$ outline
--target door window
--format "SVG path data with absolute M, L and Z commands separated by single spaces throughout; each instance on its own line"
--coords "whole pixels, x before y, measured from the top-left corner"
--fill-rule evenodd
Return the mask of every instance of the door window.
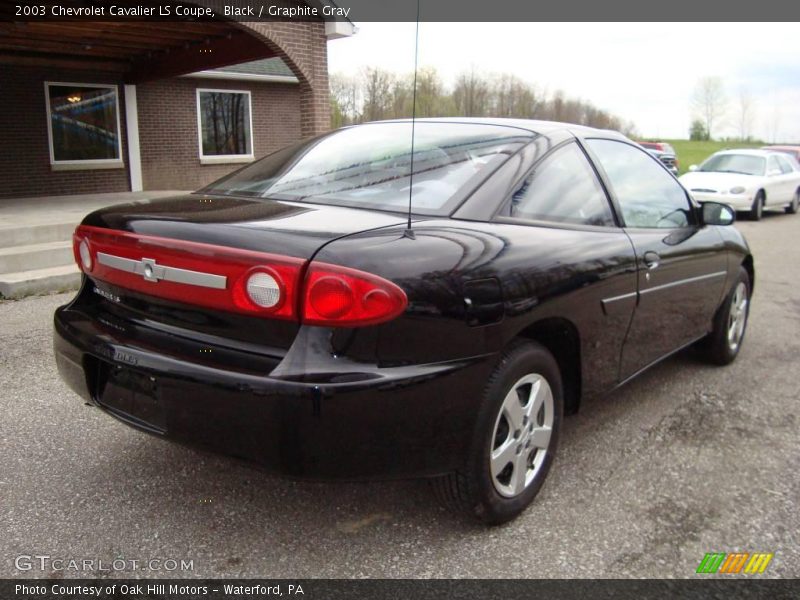
M 693 221 L 691 205 L 683 188 L 656 160 L 644 151 L 632 145 L 623 142 L 601 139 L 590 139 L 587 144 L 597 156 L 610 181 L 621 209 L 626 227 L 649 228 L 676 228 L 689 226 Z
M 542 161 L 524 181 L 512 197 L 510 216 L 519 218 L 595 226 L 610 226 L 614 224 L 613 217 L 606 195 L 582 150 L 573 142 L 553 152 L 553 153 Z
M 780 169 L 783 174 L 788 174 L 794 172 L 788 160 L 784 159 L 784 157 L 776 157 Z
M 767 175 L 772 176 L 783 173 L 779 166 L 776 156 L 769 156 L 767 160 Z

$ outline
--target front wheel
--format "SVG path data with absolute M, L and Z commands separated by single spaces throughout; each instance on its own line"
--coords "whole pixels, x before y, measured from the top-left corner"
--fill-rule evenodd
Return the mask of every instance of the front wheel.
M 518 516 L 533 500 L 541 488 L 552 464 L 556 451 L 563 414 L 563 388 L 559 368 L 553 356 L 539 344 L 525 341 L 507 350 L 489 380 L 480 409 L 469 455 L 463 468 L 457 472 L 435 479 L 434 486 L 436 493 L 447 507 L 488 524 L 501 524 Z
M 712 331 L 702 341 L 700 348 L 706 359 L 713 363 L 720 365 L 730 364 L 737 356 L 741 348 L 749 315 L 751 288 L 750 279 L 747 270 L 740 266 L 738 277 L 733 287 L 715 316 Z
M 762 217 L 763 213 L 764 206 L 765 200 L 765 196 L 763 192 L 759 191 L 756 195 L 750 210 L 749 215 L 750 220 L 756 221 L 760 221 Z
M 785 212 L 788 214 L 796 214 L 798 210 L 798 206 L 800 205 L 800 189 L 794 195 L 790 204 L 785 207 Z

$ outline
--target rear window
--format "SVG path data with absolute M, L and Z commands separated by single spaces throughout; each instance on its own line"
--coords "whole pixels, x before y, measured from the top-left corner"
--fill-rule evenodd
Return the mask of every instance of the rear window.
M 374 209 L 403 211 L 408 204 L 411 161 L 411 122 L 393 122 L 370 124 L 342 129 L 279 151 L 208 186 L 201 193 L 278 199 Z M 536 134 L 510 127 L 476 124 L 417 122 L 415 130 L 412 207 L 414 212 L 435 215 L 448 214 L 456 201 L 522 146 L 534 138 Z

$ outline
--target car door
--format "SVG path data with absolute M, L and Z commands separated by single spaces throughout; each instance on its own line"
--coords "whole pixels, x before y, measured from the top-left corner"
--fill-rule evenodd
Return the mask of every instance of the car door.
M 791 164 L 788 158 L 776 154 L 775 158 L 778 164 L 781 174 L 779 177 L 781 181 L 781 203 L 787 203 L 791 201 L 798 187 L 798 176 Z
M 778 161 L 778 158 L 775 154 L 767 157 L 765 186 L 766 190 L 766 206 L 779 206 L 789 200 L 786 196 L 787 194 L 787 188 L 786 179 Z
M 519 332 L 517 323 L 530 322 L 530 314 L 535 313 L 534 320 L 565 319 L 573 324 L 581 337 L 580 359 L 586 370 L 581 383 L 583 393 L 590 394 L 607 390 L 618 383 L 619 360 L 636 302 L 636 256 L 630 239 L 616 221 L 608 196 L 596 172 L 581 146 L 574 139 L 554 147 L 520 178 L 515 178 L 511 193 L 493 220 L 506 225 L 503 235 L 507 247 L 496 263 L 505 265 L 501 281 L 505 303 L 505 327 Z
M 596 138 L 584 140 L 606 179 L 617 211 L 635 250 L 637 261 L 637 303 L 622 352 L 619 378 L 624 380 L 661 358 L 701 337 L 710 330 L 712 318 L 723 294 L 727 267 L 727 260 L 722 237 L 714 227 L 700 226 L 698 212 L 685 190 L 660 164 L 644 151 L 626 141 Z

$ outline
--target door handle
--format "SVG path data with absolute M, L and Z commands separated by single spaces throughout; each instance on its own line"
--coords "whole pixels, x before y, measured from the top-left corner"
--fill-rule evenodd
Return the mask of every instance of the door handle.
M 646 251 L 643 257 L 643 261 L 645 265 L 648 270 L 652 270 L 658 267 L 660 263 L 660 258 L 659 254 L 653 251 Z

